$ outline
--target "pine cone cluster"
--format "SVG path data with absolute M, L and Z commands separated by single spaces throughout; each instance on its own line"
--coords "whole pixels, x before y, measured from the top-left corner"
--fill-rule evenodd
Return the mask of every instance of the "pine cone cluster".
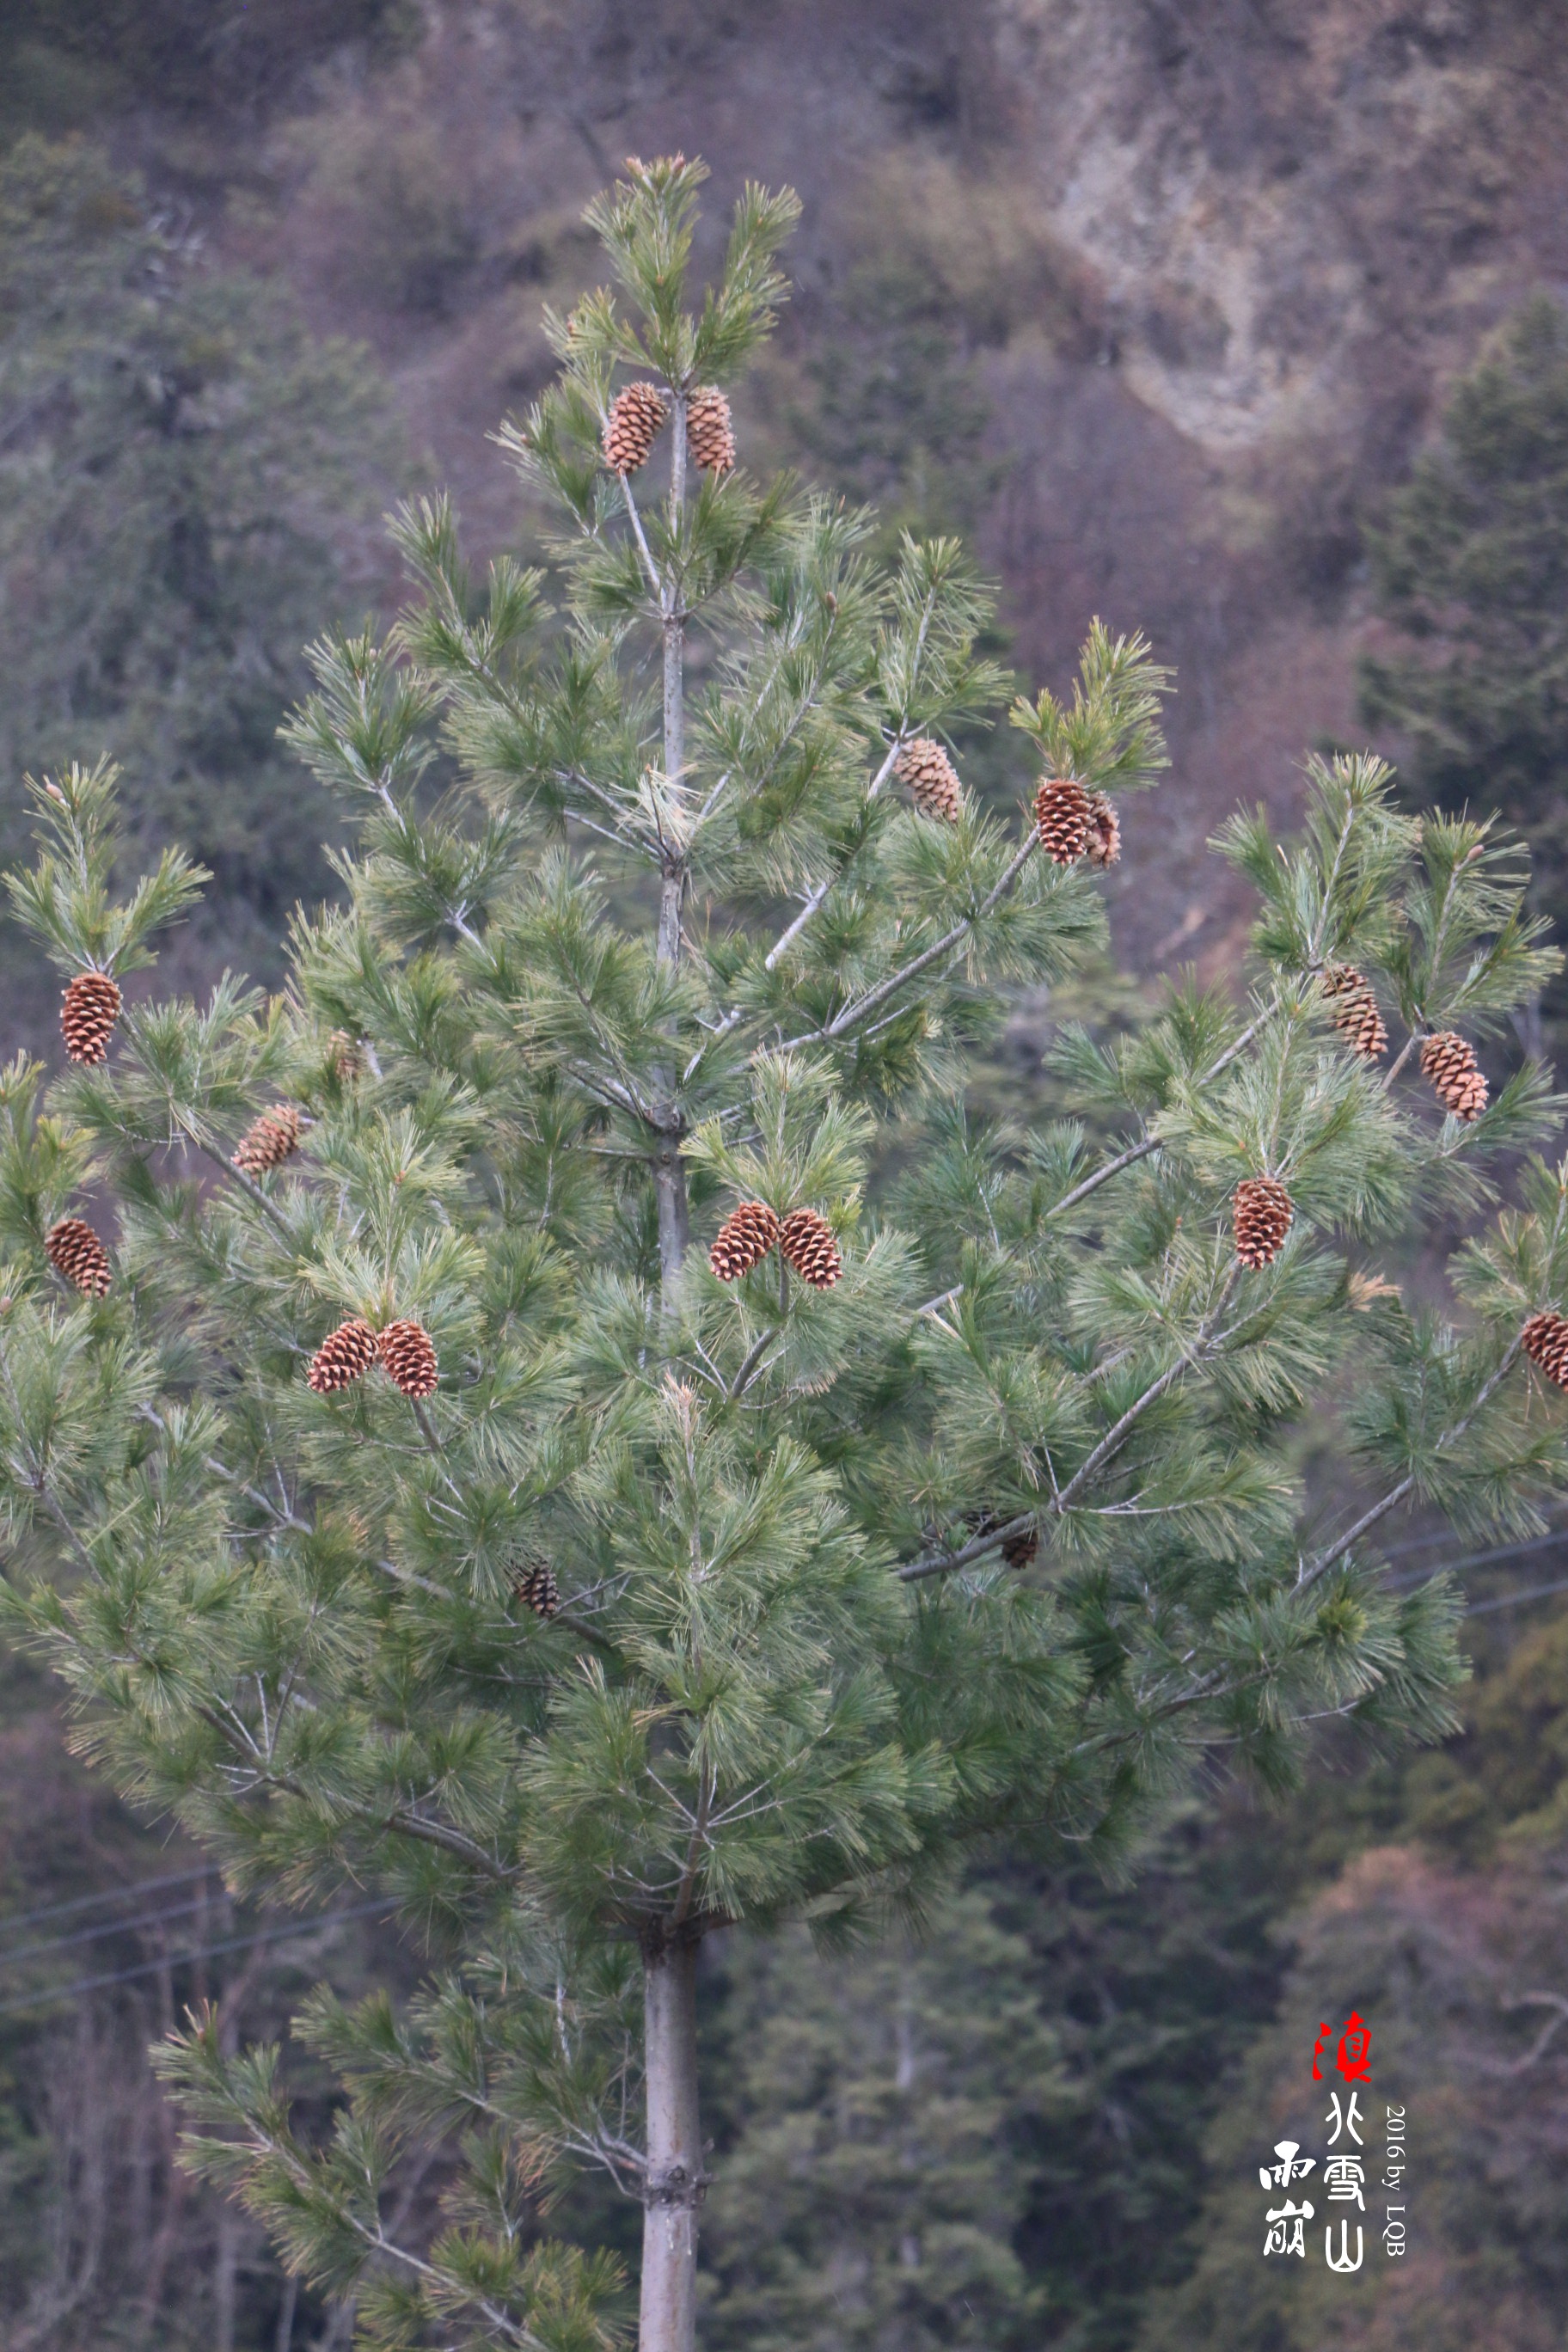
M 518 1564 L 510 1575 L 511 1588 L 517 1599 L 542 1619 L 553 1618 L 560 1607 L 560 1591 L 555 1575 L 547 1562 L 535 1559 L 527 1559 Z
M 1549 1379 L 1561 1388 L 1568 1389 L 1568 1319 L 1552 1310 L 1542 1310 L 1532 1315 L 1522 1327 L 1521 1342 L 1525 1353 Z
M 1041 782 L 1034 803 L 1034 814 L 1041 844 L 1054 862 L 1065 867 L 1083 856 L 1089 845 L 1092 805 L 1089 794 L 1079 782 L 1071 778 L 1047 778 Z
M 437 1354 L 428 1334 L 416 1318 L 400 1318 L 385 1326 L 377 1343 L 382 1366 L 405 1398 L 417 1401 L 430 1395 L 437 1386 L 438 1370 Z
M 733 1281 L 752 1270 L 773 1249 L 779 1240 L 780 1222 L 773 1211 L 762 1202 L 742 1202 L 723 1223 L 710 1250 L 710 1263 L 716 1276 L 722 1282 Z
M 901 747 L 894 764 L 894 773 L 908 786 L 919 813 L 929 818 L 956 824 L 962 811 L 962 789 L 956 771 L 945 749 L 931 738 L 915 737 Z
M 1389 1038 L 1372 988 L 1363 973 L 1352 965 L 1330 965 L 1323 973 L 1323 988 L 1330 1003 L 1330 1019 L 1332 1026 L 1344 1036 L 1354 1052 L 1373 1059 L 1385 1051 Z
M 625 387 L 614 402 L 604 431 L 603 450 L 607 467 L 623 478 L 643 467 L 668 415 L 667 403 L 654 383 L 638 381 Z
M 117 983 L 106 973 L 91 971 L 74 975 L 63 992 L 60 1018 L 62 1034 L 70 1061 L 83 1065 L 101 1065 L 107 1060 L 107 1044 L 122 1005 L 121 992 Z
M 1255 1270 L 1268 1265 L 1276 1258 L 1293 1223 L 1294 1208 L 1285 1185 L 1269 1177 L 1245 1178 L 1237 1186 L 1232 1202 L 1236 1253 L 1243 1265 Z
M 1486 1108 L 1489 1088 L 1468 1042 L 1456 1032 L 1440 1032 L 1430 1036 L 1421 1045 L 1420 1067 L 1447 1110 L 1462 1121 L 1470 1122 Z
M 730 404 L 721 390 L 714 386 L 696 387 L 689 395 L 687 411 L 688 445 L 693 464 L 700 469 L 722 475 L 734 467 L 736 450 Z
M 241 1171 L 255 1178 L 268 1173 L 288 1160 L 299 1148 L 301 1133 L 301 1113 L 296 1106 L 281 1103 L 262 1113 L 248 1129 L 235 1150 L 233 1163 Z
M 47 1258 L 63 1277 L 86 1296 L 103 1297 L 110 1286 L 110 1265 L 106 1247 L 90 1225 L 79 1217 L 67 1217 L 57 1222 L 45 1236 L 44 1246 Z
M 370 1368 L 376 1359 L 376 1338 L 366 1320 L 353 1317 L 338 1327 L 323 1340 L 312 1358 L 307 1375 L 310 1387 L 318 1394 L 332 1394 L 356 1382 Z
M 831 1228 L 818 1213 L 805 1207 L 792 1211 L 780 1226 L 778 1244 L 782 1255 L 802 1281 L 814 1287 L 827 1288 L 838 1282 L 842 1273 L 842 1257 Z
M 1089 827 L 1086 853 L 1090 865 L 1098 868 L 1107 868 L 1118 862 L 1121 855 L 1121 828 L 1119 816 L 1114 805 L 1104 793 L 1096 792 L 1089 795 Z

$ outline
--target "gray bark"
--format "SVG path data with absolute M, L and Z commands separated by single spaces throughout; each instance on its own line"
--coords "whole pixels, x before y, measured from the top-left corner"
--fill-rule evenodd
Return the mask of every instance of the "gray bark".
M 673 1071 L 668 1074 L 668 1097 L 658 1106 L 667 1124 L 665 1141 L 656 1166 L 662 1311 L 667 1317 L 675 1311 L 679 1276 L 689 1237 L 686 1179 L 679 1147 L 682 1126 Z M 670 575 L 662 590 L 664 770 L 671 787 L 678 791 L 685 763 L 684 688 L 684 610 L 680 581 Z M 686 856 L 678 843 L 668 849 L 662 877 L 656 955 L 660 966 L 672 966 L 679 961 L 681 912 L 687 877 Z M 678 521 L 684 501 L 686 466 L 686 395 L 679 391 L 674 401 L 670 506 Z
M 645 1952 L 647 2171 L 638 2352 L 694 2352 L 698 2212 L 703 2187 L 698 2089 L 695 1989 L 697 1942 L 684 1939 Z

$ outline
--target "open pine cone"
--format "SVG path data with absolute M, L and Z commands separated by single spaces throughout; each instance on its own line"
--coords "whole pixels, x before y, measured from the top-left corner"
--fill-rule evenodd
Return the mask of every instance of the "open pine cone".
M 605 461 L 609 469 L 624 478 L 644 467 L 668 415 L 667 404 L 655 384 L 638 381 L 625 387 L 616 399 L 605 428 L 603 445 Z
M 91 1226 L 80 1218 L 69 1217 L 57 1221 L 44 1238 L 46 1255 L 60 1275 L 84 1295 L 101 1298 L 110 1287 L 110 1264 L 105 1246 Z
M 1286 1186 L 1270 1177 L 1245 1178 L 1237 1186 L 1232 1202 L 1236 1252 L 1244 1265 L 1257 1270 L 1274 1261 L 1293 1223 L 1294 1209 Z
M 1568 1320 L 1553 1310 L 1542 1310 L 1532 1315 L 1523 1326 L 1521 1342 L 1525 1353 L 1549 1379 L 1561 1388 L 1568 1389 Z
M 696 387 L 689 395 L 687 411 L 688 445 L 692 462 L 700 469 L 722 475 L 734 467 L 736 450 L 730 404 L 722 391 L 714 386 Z
M 1421 1045 L 1420 1066 L 1446 1108 L 1461 1121 L 1470 1122 L 1487 1107 L 1488 1085 L 1468 1041 L 1455 1032 L 1440 1032 L 1430 1036 Z
M 760 1202 L 742 1202 L 723 1223 L 711 1246 L 710 1255 L 711 1269 L 721 1281 L 731 1282 L 752 1271 L 772 1250 L 779 1241 L 780 1223 L 772 1208 Z
M 437 1385 L 438 1369 L 436 1351 L 427 1332 L 416 1318 L 400 1318 L 385 1326 L 377 1343 L 382 1366 L 403 1394 L 412 1400 L 420 1400 L 431 1394 Z
M 547 1562 L 534 1559 L 521 1561 L 513 1570 L 510 1576 L 511 1588 L 517 1599 L 541 1618 L 549 1619 L 558 1612 L 560 1605 L 559 1587 L 553 1571 Z
M 369 1370 L 376 1356 L 376 1338 L 366 1320 L 355 1317 L 340 1325 L 321 1343 L 312 1358 L 307 1375 L 310 1387 L 318 1394 L 334 1393 L 353 1384 Z
M 956 824 L 962 811 L 962 789 L 956 771 L 945 749 L 931 738 L 915 737 L 901 747 L 894 764 L 894 773 L 908 786 L 919 813 L 929 818 Z
M 1041 782 L 1033 805 L 1040 843 L 1055 863 L 1066 866 L 1083 856 L 1090 843 L 1091 797 L 1081 783 L 1072 778 L 1047 778 Z
M 107 1060 L 107 1044 L 122 1005 L 121 992 L 117 983 L 106 973 L 90 971 L 75 975 L 63 991 L 60 1021 L 62 1034 L 70 1061 L 83 1065 L 101 1065 Z
M 1352 964 L 1331 965 L 1323 972 L 1323 989 L 1330 1002 L 1330 1019 L 1332 1026 L 1346 1038 L 1352 1050 L 1372 1059 L 1383 1055 L 1389 1040 L 1372 988 L 1363 973 Z
M 1095 792 L 1089 797 L 1088 838 L 1086 853 L 1090 865 L 1098 868 L 1107 868 L 1119 861 L 1121 854 L 1121 828 L 1119 816 L 1114 805 L 1104 793 Z
M 252 1177 L 264 1175 L 279 1166 L 298 1150 L 301 1133 L 301 1113 L 291 1104 L 279 1104 L 262 1113 L 243 1137 L 234 1154 L 234 1166 Z
M 842 1257 L 831 1228 L 822 1217 L 808 1208 L 798 1208 L 786 1216 L 780 1228 L 778 1244 L 782 1255 L 798 1276 L 811 1286 L 826 1288 L 837 1284 L 842 1274 Z

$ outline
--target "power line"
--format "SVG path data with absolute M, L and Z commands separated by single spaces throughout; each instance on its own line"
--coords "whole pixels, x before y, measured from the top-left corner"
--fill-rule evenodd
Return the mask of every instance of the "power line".
M 1405 1571 L 1385 1580 L 1386 1590 L 1425 1582 L 1436 1574 L 1456 1572 L 1505 1559 L 1530 1555 L 1568 1542 L 1568 1529 L 1552 1530 L 1536 1538 L 1494 1547 L 1452 1559 L 1437 1561 L 1419 1570 Z
M 128 1933 L 189 1916 L 205 1907 L 208 1896 L 202 1895 L 166 1908 L 110 1919 L 100 1925 L 77 1931 L 71 1934 L 0 1951 L 0 1970 L 20 1960 L 62 1950 L 121 1933 Z
M 212 1874 L 215 1866 L 210 1864 L 186 1871 L 138 1880 L 129 1885 L 0 1919 L 0 1935 L 48 1918 L 68 1916 L 103 1903 L 139 1898 L 150 1892 L 191 1883 Z
M 1568 1579 L 1563 1579 L 1542 1586 L 1498 1597 L 1483 1602 L 1468 1604 L 1466 1613 L 1479 1614 L 1532 1601 L 1568 1590 Z
M 71 1999 L 81 1994 L 136 1979 L 169 1968 L 190 1965 L 198 1960 L 296 1937 L 323 1927 L 366 1916 L 387 1907 L 388 1898 L 384 1896 L 362 1904 L 215 1943 L 186 1953 L 155 1959 L 132 1968 L 77 1980 L 68 1985 L 0 2001 L 0 2015 Z

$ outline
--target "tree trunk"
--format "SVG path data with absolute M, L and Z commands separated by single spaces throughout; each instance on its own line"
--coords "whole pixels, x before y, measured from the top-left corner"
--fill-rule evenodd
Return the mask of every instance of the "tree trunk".
M 656 1169 L 662 1312 L 668 1318 L 677 1311 L 680 1272 L 689 1240 L 685 1171 L 679 1150 L 681 1127 L 676 1097 L 677 1080 L 674 1069 L 659 1074 L 662 1114 L 671 1122 Z M 684 613 L 681 584 L 672 571 L 663 588 L 663 719 L 665 775 L 671 789 L 679 793 L 685 761 L 684 663 Z M 684 853 L 677 847 L 668 852 L 662 877 L 656 958 L 662 967 L 672 967 L 679 961 L 681 912 L 687 876 Z M 670 503 L 678 522 L 685 495 L 686 395 L 678 390 L 675 399 Z
M 698 2210 L 703 2186 L 698 2093 L 695 1992 L 697 1942 L 684 1939 L 645 1952 L 645 2015 L 647 2176 L 646 2189 L 638 2352 L 694 2352 Z

